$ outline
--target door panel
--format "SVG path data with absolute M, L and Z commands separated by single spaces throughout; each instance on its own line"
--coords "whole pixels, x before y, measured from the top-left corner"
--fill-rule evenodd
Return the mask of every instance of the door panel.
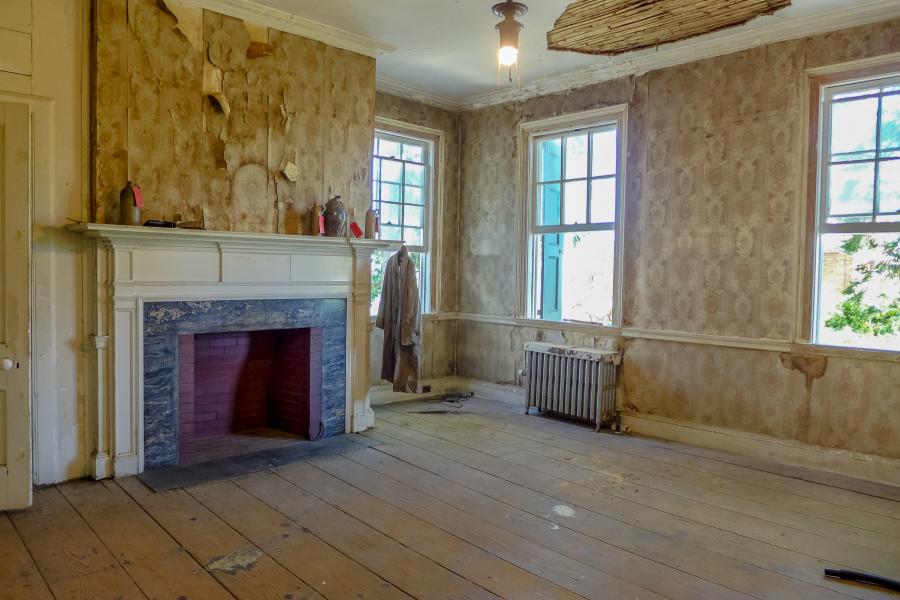
M 31 304 L 30 281 L 31 260 L 30 175 L 30 111 L 27 104 L 0 103 L 0 509 L 27 507 L 31 502 L 31 466 L 30 355 L 30 312 Z

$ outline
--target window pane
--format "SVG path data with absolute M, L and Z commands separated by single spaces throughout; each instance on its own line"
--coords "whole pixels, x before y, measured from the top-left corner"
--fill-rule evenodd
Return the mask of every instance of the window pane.
M 538 145 L 538 182 L 551 181 L 557 181 L 561 179 L 561 138 L 549 140 L 543 140 Z
M 561 196 L 560 184 L 541 184 L 538 186 L 537 205 L 537 221 L 538 225 L 556 225 L 560 224 Z
M 586 134 L 566 138 L 565 145 L 565 179 L 583 178 L 587 177 L 588 134 Z
M 387 240 L 398 241 L 402 241 L 401 229 L 400 227 L 385 225 L 387 224 L 382 224 L 381 229 L 381 239 Z
M 383 160 L 381 170 L 382 175 L 381 179 L 384 181 L 400 183 L 402 174 L 402 164 L 403 163 L 391 160 Z
M 565 216 L 564 224 L 583 224 L 587 222 L 586 212 L 587 210 L 587 181 L 565 182 L 564 204 Z
M 881 144 L 882 157 L 895 156 L 900 156 L 896 150 L 900 148 L 900 95 L 885 96 L 882 101 Z
M 381 160 L 376 157 L 373 161 L 373 180 L 381 180 Z
M 878 189 L 879 199 L 879 213 L 883 215 L 888 214 L 900 214 L 900 160 L 893 161 L 884 161 L 879 164 L 879 185 Z
M 591 223 L 600 223 L 615 222 L 616 178 L 605 178 L 603 179 L 596 179 L 592 181 L 591 198 Z
M 403 221 L 404 219 L 404 225 L 410 226 L 423 227 L 424 207 L 406 206 L 404 210 Z
M 855 155 L 843 156 L 833 156 L 841 154 L 875 150 L 876 143 L 877 99 L 873 98 L 832 104 L 831 139 L 831 152 L 834 160 L 860 157 Z
M 423 230 L 416 228 L 404 227 L 404 236 L 403 238 L 406 244 L 416 246 L 421 246 L 423 243 Z
M 377 316 L 380 303 L 380 299 L 383 286 L 383 277 L 387 261 L 391 255 L 390 251 L 377 250 L 372 253 L 371 261 L 372 279 L 372 284 L 370 294 L 370 316 Z
M 423 204 L 423 188 L 419 187 L 411 186 L 405 186 L 404 193 L 405 194 L 404 199 L 405 203 L 408 203 L 420 205 Z
M 402 155 L 403 160 L 418 163 L 424 163 L 424 151 L 423 146 L 407 144 L 403 144 Z
M 821 239 L 821 279 L 819 291 L 819 317 L 817 325 L 817 339 L 819 343 L 880 349 L 900 350 L 900 279 L 896 275 L 900 262 L 900 233 L 884 234 L 822 234 Z
M 378 155 L 383 157 L 400 158 L 401 156 L 401 145 L 400 143 L 380 138 L 379 143 Z
M 400 225 L 400 205 L 396 204 L 381 203 L 380 207 L 381 211 L 381 221 L 382 225 Z
M 405 170 L 405 182 L 407 185 L 424 186 L 424 166 L 420 165 L 407 164 Z
M 614 231 L 593 231 L 589 232 L 538 235 L 535 240 L 536 292 L 534 300 L 537 316 L 547 320 L 576 320 L 608 325 L 612 324 L 613 298 L 613 276 L 615 265 Z
M 592 136 L 592 156 L 591 177 L 606 175 L 612 175 L 616 173 L 616 164 L 617 160 L 616 141 L 617 134 L 615 130 L 594 133 Z
M 840 215 L 847 215 L 873 212 L 874 163 L 857 164 L 835 165 L 829 167 L 829 216 Z
M 388 183 L 381 183 L 381 201 L 400 202 L 400 187 L 398 184 Z

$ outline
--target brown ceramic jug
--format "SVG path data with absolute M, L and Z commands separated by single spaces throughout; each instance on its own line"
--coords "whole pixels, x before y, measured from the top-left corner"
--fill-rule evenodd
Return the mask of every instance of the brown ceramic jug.
M 328 237 L 347 237 L 347 211 L 340 199 L 341 195 L 336 195 L 326 203 L 324 212 L 325 228 L 324 236 Z

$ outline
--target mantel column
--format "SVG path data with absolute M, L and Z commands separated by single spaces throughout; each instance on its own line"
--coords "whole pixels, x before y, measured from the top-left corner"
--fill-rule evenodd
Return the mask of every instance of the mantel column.
M 370 384 L 371 376 L 369 322 L 371 283 L 371 257 L 373 249 L 359 243 L 353 243 L 353 267 L 354 279 L 352 289 L 352 302 L 348 309 L 351 315 L 351 329 L 348 333 L 349 353 L 350 384 L 349 388 L 352 405 L 349 432 L 361 432 L 374 426 L 374 412 L 371 407 L 370 398 Z

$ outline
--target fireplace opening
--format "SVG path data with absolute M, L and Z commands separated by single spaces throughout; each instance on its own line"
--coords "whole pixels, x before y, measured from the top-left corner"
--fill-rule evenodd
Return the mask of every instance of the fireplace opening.
M 178 336 L 179 422 L 179 463 L 188 464 L 292 444 L 302 439 L 318 439 L 323 436 L 322 409 L 322 328 L 298 328 L 292 329 L 189 334 Z

